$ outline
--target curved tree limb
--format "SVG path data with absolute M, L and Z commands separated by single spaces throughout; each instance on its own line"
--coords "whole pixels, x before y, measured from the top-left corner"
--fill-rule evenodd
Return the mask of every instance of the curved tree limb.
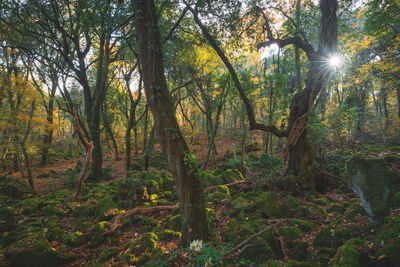
M 194 20 L 201 30 L 203 34 L 209 42 L 212 47 L 217 53 L 227 68 L 229 72 L 243 102 L 245 106 L 249 122 L 250 130 L 260 130 L 266 132 L 270 132 L 276 136 L 281 137 L 287 137 L 287 130 L 282 130 L 278 129 L 275 125 L 265 125 L 257 122 L 255 116 L 254 110 L 252 105 L 249 99 L 246 94 L 244 89 L 239 79 L 237 74 L 229 60 L 211 35 L 208 30 L 204 25 L 199 18 L 197 13 L 190 5 L 186 3 L 188 8 L 194 16 Z

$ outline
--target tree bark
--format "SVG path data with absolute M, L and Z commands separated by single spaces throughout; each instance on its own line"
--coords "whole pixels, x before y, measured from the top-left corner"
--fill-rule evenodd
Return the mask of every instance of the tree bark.
M 136 26 L 137 41 L 140 54 L 140 62 L 142 67 L 144 87 L 147 99 L 153 115 L 154 123 L 160 142 L 162 149 L 166 156 L 170 170 L 174 177 L 178 193 L 182 227 L 182 241 L 183 245 L 187 246 L 191 240 L 198 239 L 207 240 L 209 231 L 207 221 L 203 191 L 198 168 L 194 163 L 188 147 L 180 131 L 175 115 L 175 110 L 173 102 L 170 97 L 164 72 L 162 50 L 159 30 L 157 24 L 156 12 L 153 0 L 132 0 L 133 7 Z
M 45 166 L 47 164 L 50 145 L 51 145 L 53 136 L 53 127 L 54 109 L 55 95 L 57 88 L 57 82 L 59 81 L 52 80 L 52 85 L 49 97 L 48 107 L 47 105 L 46 110 L 46 126 L 43 138 L 43 144 L 41 154 L 41 160 L 40 164 L 41 166 Z

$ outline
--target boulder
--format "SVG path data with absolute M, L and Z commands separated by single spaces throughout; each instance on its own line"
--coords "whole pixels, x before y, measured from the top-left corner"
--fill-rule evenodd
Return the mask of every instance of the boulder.
M 350 185 L 353 190 L 360 198 L 364 208 L 370 220 L 376 222 L 382 221 L 383 217 L 389 213 L 389 210 L 395 206 L 394 196 L 398 191 L 400 187 L 400 180 L 398 176 L 398 171 L 393 166 L 400 163 L 400 159 L 392 156 L 379 158 L 363 158 L 355 156 L 348 161 L 346 166 L 350 179 Z

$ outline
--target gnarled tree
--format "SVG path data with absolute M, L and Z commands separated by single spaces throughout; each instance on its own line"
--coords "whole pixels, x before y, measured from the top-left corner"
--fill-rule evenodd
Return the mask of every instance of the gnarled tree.
M 142 75 L 146 97 L 152 113 L 157 134 L 163 151 L 166 155 L 169 167 L 174 176 L 178 194 L 181 214 L 182 232 L 182 243 L 187 246 L 191 240 L 196 239 L 207 240 L 208 234 L 208 229 L 202 185 L 199 179 L 199 173 L 198 166 L 194 163 L 188 147 L 182 135 L 176 119 L 174 104 L 170 96 L 164 71 L 162 48 L 160 34 L 157 24 L 157 19 L 155 7 L 153 0 L 132 0 L 135 20 L 140 63 L 142 67 Z
M 234 83 L 244 103 L 249 121 L 250 130 L 259 130 L 271 133 L 279 137 L 287 137 L 286 146 L 284 150 L 285 170 L 286 174 L 293 174 L 298 177 L 300 190 L 313 190 L 317 189 L 322 185 L 317 182 L 318 173 L 312 146 L 308 139 L 308 121 L 310 117 L 314 101 L 326 82 L 330 72 L 326 65 L 327 58 L 336 52 L 337 42 L 337 17 L 336 13 L 338 6 L 337 0 L 320 0 L 320 7 L 321 15 L 320 24 L 321 26 L 319 36 L 318 47 L 315 49 L 305 38 L 304 34 L 285 39 L 280 39 L 275 37 L 271 28 L 269 18 L 259 6 L 255 8 L 257 14 L 265 20 L 263 29 L 264 28 L 267 34 L 268 40 L 257 45 L 257 48 L 265 47 L 275 43 L 281 48 L 285 47 L 289 45 L 294 45 L 305 52 L 309 63 L 306 82 L 304 90 L 295 94 L 291 102 L 288 128 L 285 130 L 279 130 L 275 125 L 265 125 L 257 122 L 252 104 L 246 94 L 242 84 L 235 70 L 227 57 L 207 28 L 201 21 L 197 7 L 186 4 L 188 8 L 192 13 L 195 21 L 210 44 L 217 53 L 227 68 L 231 75 Z M 295 27 L 301 32 L 298 25 L 292 20 Z

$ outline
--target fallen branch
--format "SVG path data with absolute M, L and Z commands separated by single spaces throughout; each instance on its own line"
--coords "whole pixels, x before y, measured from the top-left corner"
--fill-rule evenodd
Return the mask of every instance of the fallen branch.
M 285 222 L 286 222 L 286 220 L 282 220 L 269 226 L 256 233 L 249 237 L 245 240 L 239 244 L 235 247 L 224 254 L 225 257 L 229 257 L 228 255 L 234 252 L 235 252 L 243 247 L 247 248 L 248 243 L 253 239 L 268 231 L 281 224 Z
M 324 170 L 320 169 L 318 171 L 323 175 L 328 176 L 337 180 L 341 182 L 346 185 L 348 185 L 348 182 L 342 178 L 333 174 L 330 173 Z
M 246 180 L 239 180 L 241 181 L 237 181 L 232 183 L 219 185 L 211 186 L 207 187 L 204 191 L 205 194 L 209 193 L 211 191 L 220 187 L 228 187 L 228 188 L 239 184 L 250 183 L 252 183 Z
M 121 222 L 124 219 L 129 217 L 133 215 L 141 215 L 155 212 L 160 211 L 169 210 L 173 210 L 179 207 L 179 203 L 174 205 L 164 206 L 158 206 L 147 208 L 137 208 L 131 209 L 122 214 L 120 214 L 114 217 L 113 223 L 111 224 L 110 229 L 106 231 L 106 234 L 110 234 L 123 225 Z

